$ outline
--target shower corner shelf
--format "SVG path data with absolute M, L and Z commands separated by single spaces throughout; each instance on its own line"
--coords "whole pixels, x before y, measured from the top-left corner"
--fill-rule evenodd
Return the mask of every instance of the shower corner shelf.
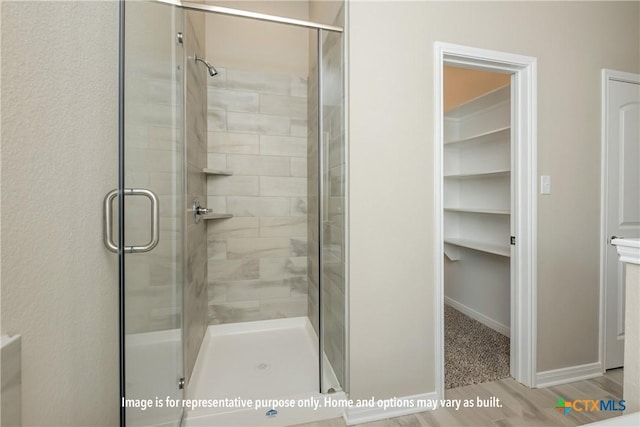
M 226 176 L 230 176 L 234 173 L 230 170 L 222 170 L 205 168 L 204 167 L 203 171 L 204 174 L 209 175 Z
M 214 213 L 203 215 L 202 214 L 202 219 L 207 220 L 225 219 L 234 217 L 233 216 L 233 214 Z

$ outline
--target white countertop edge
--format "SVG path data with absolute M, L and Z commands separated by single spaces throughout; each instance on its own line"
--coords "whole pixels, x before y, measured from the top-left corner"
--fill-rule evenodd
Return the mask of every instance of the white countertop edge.
M 640 266 L 640 239 L 633 239 L 617 238 L 619 239 L 614 239 L 610 242 L 616 247 L 619 257 L 620 261 L 628 263 L 639 264 Z

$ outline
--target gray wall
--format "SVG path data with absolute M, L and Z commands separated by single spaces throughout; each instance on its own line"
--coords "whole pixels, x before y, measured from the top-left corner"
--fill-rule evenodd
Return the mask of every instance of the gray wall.
M 2 334 L 22 334 L 22 417 L 24 425 L 106 426 L 118 424 L 117 258 L 102 245 L 102 201 L 105 194 L 116 186 L 117 158 L 117 50 L 118 2 L 1 2 L 2 46 L 2 210 L 1 214 L 2 314 Z

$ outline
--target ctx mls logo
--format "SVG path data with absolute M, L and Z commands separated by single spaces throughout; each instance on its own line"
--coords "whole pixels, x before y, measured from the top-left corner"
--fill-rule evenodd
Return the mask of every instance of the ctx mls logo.
M 564 398 L 559 398 L 555 409 L 562 412 L 565 415 L 572 410 L 571 402 L 565 402 Z
M 559 398 L 555 409 L 561 412 L 565 415 L 569 413 L 572 409 L 578 412 L 618 411 L 623 411 L 626 409 L 625 400 L 621 400 L 617 401 L 613 400 L 582 400 L 566 401 L 562 398 Z

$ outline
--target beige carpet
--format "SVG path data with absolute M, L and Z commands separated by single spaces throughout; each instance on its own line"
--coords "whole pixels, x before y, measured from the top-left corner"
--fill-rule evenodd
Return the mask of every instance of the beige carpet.
M 501 379 L 509 376 L 510 346 L 510 339 L 501 334 L 445 304 L 445 388 L 447 389 Z

